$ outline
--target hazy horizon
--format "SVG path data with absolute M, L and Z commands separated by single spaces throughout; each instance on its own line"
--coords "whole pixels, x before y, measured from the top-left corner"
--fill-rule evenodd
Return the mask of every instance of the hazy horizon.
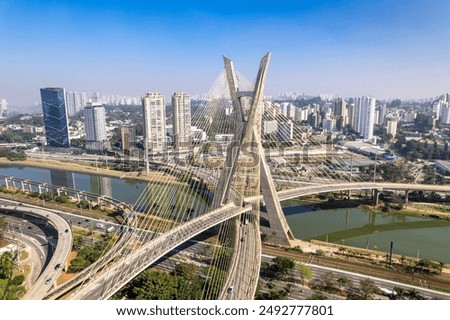
M 0 4 L 0 98 L 6 99 L 10 105 L 27 106 L 40 102 L 39 87 L 64 87 L 69 91 L 96 92 L 140 97 L 149 91 L 158 91 L 167 96 L 176 91 L 185 91 L 192 95 L 206 93 L 223 68 L 222 54 L 235 61 L 235 67 L 251 81 L 255 78 L 260 58 L 268 51 L 272 52 L 265 93 L 271 95 L 287 92 L 297 92 L 315 96 L 325 93 L 348 97 L 367 95 L 383 100 L 398 98 L 405 100 L 434 97 L 450 91 L 450 18 L 450 2 L 443 0 L 430 2 L 413 0 L 385 1 L 309 1 L 245 2 L 229 1 L 222 3 L 211 1 L 151 3 L 147 1 L 98 0 L 94 1 L 48 1 L 2 0 Z

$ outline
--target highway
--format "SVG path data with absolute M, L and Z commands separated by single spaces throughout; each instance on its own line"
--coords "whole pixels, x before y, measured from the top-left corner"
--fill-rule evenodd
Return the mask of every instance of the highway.
M 52 224 L 57 231 L 57 240 L 55 248 L 50 260 L 47 265 L 33 285 L 23 298 L 25 300 L 41 300 L 50 289 L 56 281 L 65 265 L 72 246 L 72 232 L 69 225 L 66 220 L 61 217 L 57 214 L 50 211 L 20 204 L 15 205 L 9 204 L 4 204 L 0 207 L 4 211 L 16 212 L 18 211 L 25 212 L 32 216 L 38 217 Z
M 188 240 L 213 226 L 252 209 L 248 207 L 243 208 L 237 207 L 232 204 L 228 204 L 205 215 L 193 219 L 163 234 L 130 253 L 130 254 L 117 261 L 108 269 L 90 279 L 85 285 L 69 297 L 69 299 L 79 300 L 86 299 L 90 300 L 107 299 L 110 297 L 122 287 L 150 265 L 175 248 Z

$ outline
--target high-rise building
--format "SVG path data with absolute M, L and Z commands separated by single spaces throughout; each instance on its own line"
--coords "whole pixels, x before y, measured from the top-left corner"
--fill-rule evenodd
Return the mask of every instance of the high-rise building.
M 397 132 L 397 128 L 398 118 L 394 116 L 390 116 L 386 118 L 387 122 L 387 134 L 390 134 L 395 138 Z
M 49 146 L 58 147 L 70 147 L 70 140 L 68 124 L 68 116 L 66 106 L 66 97 L 64 88 L 40 88 L 43 113 L 46 139 Z
M 347 115 L 347 104 L 345 100 L 341 98 L 337 98 L 334 102 L 333 107 L 333 114 L 337 117 L 346 117 Z
M 160 152 L 166 150 L 166 122 L 165 101 L 164 96 L 157 92 L 148 92 L 142 99 L 144 122 L 144 147 L 149 152 Z
M 135 126 L 134 126 L 128 125 L 130 126 L 123 126 L 119 129 L 121 129 L 122 149 L 128 151 L 132 148 L 133 148 L 136 142 L 136 131 Z
M 108 141 L 106 131 L 106 116 L 105 109 L 103 105 L 99 103 L 90 102 L 84 109 L 85 123 L 86 149 L 92 151 L 102 151 L 106 147 Z
M 86 105 L 86 93 L 84 92 L 66 92 L 66 99 L 68 116 L 72 116 L 75 115 L 82 110 Z
M 375 99 L 367 96 L 360 97 L 355 98 L 354 119 L 354 129 L 362 135 L 366 139 L 373 139 L 373 132 L 375 112 Z
M 297 107 L 292 104 L 293 103 L 283 102 L 280 107 L 281 107 L 281 113 L 285 116 L 289 118 L 294 119 Z
M 326 118 L 322 120 L 322 128 L 326 130 L 328 131 L 326 132 L 334 132 L 336 128 L 336 119 L 334 118 Z
M 384 106 L 379 106 L 377 109 L 378 113 L 376 118 L 375 116 L 376 124 L 380 125 L 384 125 L 386 123 L 387 109 L 386 105 L 382 105 Z
M 278 121 L 276 120 L 264 120 L 262 124 L 262 128 L 263 134 L 270 134 L 278 131 Z
M 7 116 L 7 101 L 4 99 L 0 99 L 0 119 L 5 119 Z
M 290 120 L 289 120 L 285 122 L 280 122 L 278 126 L 278 135 L 280 142 L 289 142 L 289 141 L 293 140 L 293 132 L 294 134 L 293 122 Z
M 191 102 L 190 98 L 188 94 L 183 92 L 176 92 L 172 97 L 172 113 L 173 127 L 174 147 L 179 150 L 180 149 L 185 149 L 189 148 L 191 139 Z

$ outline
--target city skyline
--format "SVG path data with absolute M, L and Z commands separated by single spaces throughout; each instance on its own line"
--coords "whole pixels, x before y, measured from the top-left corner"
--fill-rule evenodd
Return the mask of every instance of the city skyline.
M 6 1 L 0 3 L 0 27 L 3 39 L 0 43 L 0 66 L 2 73 L 0 80 L 0 97 L 13 106 L 31 105 L 39 102 L 39 87 L 64 87 L 71 91 L 115 93 L 132 96 L 142 96 L 149 91 L 157 91 L 168 97 L 175 91 L 185 91 L 192 95 L 206 93 L 222 69 L 217 58 L 224 54 L 234 58 L 242 68 L 240 72 L 245 75 L 254 74 L 253 59 L 270 50 L 273 54 L 270 75 L 266 88 L 267 96 L 285 92 L 294 92 L 316 95 L 330 93 L 345 97 L 368 95 L 381 100 L 393 98 L 416 99 L 437 96 L 449 91 L 450 75 L 448 41 L 450 26 L 448 15 L 450 4 L 445 1 L 397 1 L 393 3 L 386 1 L 360 1 L 356 4 L 350 1 L 281 1 L 274 5 L 269 2 L 215 3 L 204 1 L 189 4 L 173 1 L 162 3 L 148 3 L 144 1 L 78 1 L 74 3 L 67 1 L 30 3 L 26 1 Z

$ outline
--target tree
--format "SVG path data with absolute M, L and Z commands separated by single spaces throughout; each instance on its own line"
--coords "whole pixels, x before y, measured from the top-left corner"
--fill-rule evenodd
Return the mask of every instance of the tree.
M 177 276 L 190 280 L 196 278 L 196 270 L 194 265 L 185 263 L 178 263 L 175 267 L 173 273 L 176 277 Z
M 323 294 L 324 293 L 319 292 L 315 292 L 315 293 L 311 295 L 311 296 L 306 299 L 308 300 L 328 300 L 328 297 Z
M 419 294 L 416 290 L 416 289 L 413 288 L 408 290 L 403 294 L 410 300 L 425 300 L 425 298 Z
M 342 290 L 342 288 L 347 288 L 351 286 L 351 282 L 348 278 L 344 277 L 339 277 L 341 278 L 338 278 L 337 282 L 339 286 L 339 289 Z
M 75 235 L 73 238 L 72 249 L 76 251 L 80 250 L 83 247 L 84 243 L 83 237 L 80 235 Z
M 405 289 L 401 287 L 395 286 L 393 289 L 394 293 L 394 296 L 396 300 L 403 300 L 405 297 Z
M 303 264 L 298 264 L 297 267 L 297 271 L 299 272 L 301 280 L 301 283 L 304 284 L 304 280 L 306 279 L 308 280 L 312 279 L 313 275 L 310 267 Z
M 6 221 L 2 218 L 0 216 L 0 241 L 3 238 L 4 230 L 6 230 L 7 225 Z
M 323 285 L 323 289 L 328 292 L 333 292 L 337 291 L 337 288 L 335 286 L 334 275 L 331 271 L 326 273 L 325 273 L 322 279 L 324 283 Z
M 272 266 L 273 271 L 280 274 L 285 274 L 291 271 L 295 266 L 295 262 L 291 259 L 284 257 L 276 256 L 272 261 L 275 263 Z
M 360 288 L 362 295 L 362 297 L 361 298 L 365 300 L 373 299 L 373 295 L 376 291 L 378 289 L 373 280 L 372 280 L 368 278 L 367 279 L 361 280 L 360 283 Z

